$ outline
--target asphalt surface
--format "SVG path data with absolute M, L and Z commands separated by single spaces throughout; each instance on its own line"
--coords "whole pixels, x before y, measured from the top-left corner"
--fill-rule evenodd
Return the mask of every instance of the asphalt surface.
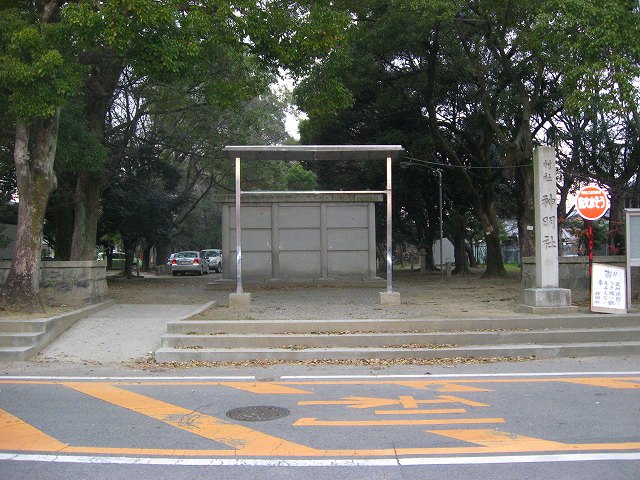
M 337 476 L 347 479 L 509 479 L 518 478 L 602 480 L 634 480 L 640 477 L 640 418 L 638 358 L 592 358 L 478 365 L 395 366 L 367 372 L 364 366 L 277 366 L 224 369 L 174 370 L 170 372 L 133 372 L 127 377 L 115 377 L 118 372 L 102 367 L 90 377 L 85 369 L 82 376 L 35 376 L 34 370 L 0 376 L 0 479 L 150 478 L 163 479 L 209 478 L 320 479 Z M 231 411 L 249 407 L 286 408 L 285 416 L 252 421 L 230 417 Z M 111 373 L 109 378 L 94 375 Z

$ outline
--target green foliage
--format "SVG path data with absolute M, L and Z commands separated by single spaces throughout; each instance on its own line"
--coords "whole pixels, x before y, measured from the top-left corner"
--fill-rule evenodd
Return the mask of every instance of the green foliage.
M 7 96 L 7 107 L 10 115 L 26 119 L 52 116 L 59 107 L 65 103 L 68 98 L 77 92 L 81 84 L 81 68 L 72 61 L 74 54 L 74 42 L 69 42 L 70 31 L 67 25 L 56 23 L 43 23 L 35 20 L 29 12 L 17 9 L 6 9 L 0 16 L 0 83 L 3 87 L 2 94 Z
M 313 190 L 317 188 L 317 176 L 313 171 L 305 170 L 301 163 L 295 162 L 288 167 L 285 177 L 286 187 L 287 190 Z
M 76 98 L 62 112 L 60 119 L 60 125 L 55 165 L 56 173 L 78 173 L 82 171 L 97 173 L 103 171 L 107 153 L 106 149 L 96 138 L 87 125 L 81 110 L 83 104 Z
M 533 28 L 536 40 L 555 52 L 553 68 L 563 72 L 563 88 L 566 100 L 566 107 L 574 113 L 581 109 L 589 109 L 596 95 L 608 106 L 608 110 L 623 110 L 636 107 L 638 100 L 636 80 L 640 74 L 640 13 L 637 2 L 628 0 L 615 0 L 603 2 L 596 0 L 549 0 L 541 3 L 538 20 Z

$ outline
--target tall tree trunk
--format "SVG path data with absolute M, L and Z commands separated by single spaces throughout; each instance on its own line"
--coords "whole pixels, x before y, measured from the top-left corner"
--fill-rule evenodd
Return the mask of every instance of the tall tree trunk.
M 530 256 L 535 256 L 535 245 L 534 230 L 529 228 L 534 226 L 535 219 L 534 218 L 534 191 L 533 170 L 530 168 L 521 168 L 521 188 L 522 196 L 520 216 L 518 223 L 521 228 L 520 233 L 520 245 L 521 257 Z
M 73 199 L 73 195 L 62 191 L 63 189 L 59 188 L 51 194 L 49 202 L 48 218 L 52 218 L 55 226 L 55 256 L 56 260 L 70 260 L 71 256 L 71 248 L 74 222 L 73 207 L 72 209 Z
M 156 242 L 155 244 L 156 254 L 155 267 L 157 267 L 165 264 L 169 255 L 169 248 L 166 242 Z
M 454 237 L 451 239 L 454 246 L 454 251 L 455 267 L 452 273 L 455 274 L 465 274 L 469 273 L 469 267 L 466 258 L 466 234 L 465 236 L 466 224 L 464 215 L 457 211 L 453 211 L 454 223 Z
M 624 195 L 612 194 L 610 201 L 609 220 L 608 243 L 608 252 L 612 255 L 618 255 L 625 254 L 624 245 L 625 228 L 623 219 L 625 218 L 624 207 Z M 621 190 L 625 187 L 616 186 L 616 188 Z
M 484 188 L 482 191 L 484 196 L 483 201 L 478 201 L 479 206 L 477 208 L 480 214 L 486 247 L 487 247 L 486 262 L 486 267 L 482 277 L 487 278 L 496 277 L 506 275 L 499 234 L 498 222 L 493 194 L 493 190 Z
M 472 269 L 477 267 L 477 261 L 475 257 L 474 250 L 474 245 L 472 242 L 468 245 L 465 244 L 465 248 L 467 255 L 469 259 L 469 265 Z
M 93 259 L 95 249 L 100 200 L 103 184 L 101 176 L 82 171 L 78 176 L 75 195 L 75 206 L 74 229 L 71 250 L 71 260 L 89 260 Z
M 500 238 L 495 232 L 489 234 L 485 234 L 485 239 L 487 250 L 487 255 L 486 268 L 483 277 L 495 277 L 505 275 L 506 272 L 504 266 Z
M 113 268 L 113 246 L 109 245 L 106 249 L 107 270 L 112 270 Z
M 109 170 L 113 171 L 120 156 L 115 155 L 106 171 L 98 173 L 81 172 L 77 180 L 75 198 L 75 219 L 71 253 L 71 260 L 89 260 L 93 258 L 97 237 L 97 225 L 98 221 L 101 195 L 105 185 Z M 86 101 L 85 118 L 89 128 L 99 143 L 104 144 L 105 140 L 105 119 L 119 79 L 123 69 L 118 56 L 109 48 L 101 55 L 88 56 L 87 62 L 91 69 L 91 73 L 86 81 L 85 88 Z
M 143 254 L 142 265 L 142 270 L 146 272 L 150 272 L 150 259 L 152 244 L 146 240 L 142 249 Z
M 466 247 L 465 249 L 466 241 L 464 233 L 465 231 L 461 230 L 456 233 L 454 240 L 454 251 L 455 267 L 452 273 L 455 274 L 469 274 L 469 265 L 466 256 Z
M 42 311 L 43 307 L 39 294 L 41 251 L 43 236 L 43 228 L 47 205 L 51 192 L 56 186 L 56 177 L 53 170 L 58 135 L 59 109 L 53 117 L 37 120 L 32 126 L 20 118 L 16 123 L 16 132 L 14 152 L 19 199 L 18 222 L 12 262 L 8 276 L 2 292 L 2 301 L 5 307 L 28 312 Z M 33 142 L 33 154 L 29 152 L 31 127 L 37 133 Z
M 125 266 L 124 273 L 127 280 L 132 278 L 133 268 L 134 260 L 137 266 L 137 259 L 135 259 L 135 250 L 138 242 L 125 239 L 123 239 L 124 246 L 125 252 Z

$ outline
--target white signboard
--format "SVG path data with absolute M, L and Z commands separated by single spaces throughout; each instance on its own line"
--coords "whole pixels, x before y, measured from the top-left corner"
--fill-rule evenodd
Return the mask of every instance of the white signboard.
M 612 266 L 605 264 L 594 263 L 592 267 L 591 288 L 591 311 L 605 313 L 627 313 L 626 300 L 626 273 L 625 268 Z

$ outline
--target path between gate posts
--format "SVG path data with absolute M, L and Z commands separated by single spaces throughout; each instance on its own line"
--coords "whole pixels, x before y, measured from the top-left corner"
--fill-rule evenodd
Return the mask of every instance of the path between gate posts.
M 195 316 L 193 320 L 243 320 L 334 319 L 443 318 L 511 317 L 515 315 L 514 310 L 521 302 L 521 290 L 519 274 L 514 271 L 504 278 L 482 279 L 482 270 L 474 270 L 471 275 L 463 276 L 442 277 L 440 273 L 422 274 L 418 272 L 394 272 L 393 287 L 401 294 L 402 304 L 398 306 L 380 306 L 379 293 L 385 287 L 335 287 L 315 285 L 309 286 L 247 286 L 244 291 L 252 293 L 252 300 L 250 309 L 234 309 L 228 307 L 228 290 L 207 290 L 206 285 L 220 276 L 188 277 L 158 277 L 151 275 L 145 278 L 131 280 L 109 278 L 109 296 L 118 303 L 171 304 L 202 304 L 214 300 L 216 305 Z M 588 311 L 583 306 L 580 311 Z
M 401 292 L 402 305 L 383 308 L 379 303 L 379 288 L 336 288 L 323 286 L 293 287 L 246 287 L 252 295 L 251 307 L 247 309 L 233 309 L 228 307 L 228 291 L 207 289 L 207 284 L 220 275 L 174 277 L 153 275 L 129 280 L 119 277 L 109 277 L 109 296 L 117 303 L 107 309 L 77 322 L 36 357 L 35 363 L 55 365 L 81 362 L 87 365 L 110 365 L 134 362 L 137 368 L 152 358 L 152 352 L 159 347 L 161 337 L 166 331 L 166 322 L 189 318 L 191 320 L 221 320 L 228 319 L 251 320 L 429 318 L 501 318 L 519 316 L 514 310 L 520 302 L 521 289 L 518 273 L 513 273 L 504 278 L 482 280 L 480 270 L 470 275 L 442 279 L 438 273 L 426 275 L 415 272 L 401 272 L 394 274 L 394 290 Z M 216 303 L 202 312 L 202 307 L 211 301 Z M 579 311 L 587 313 L 587 306 L 581 306 Z M 150 364 L 144 368 L 155 368 Z

